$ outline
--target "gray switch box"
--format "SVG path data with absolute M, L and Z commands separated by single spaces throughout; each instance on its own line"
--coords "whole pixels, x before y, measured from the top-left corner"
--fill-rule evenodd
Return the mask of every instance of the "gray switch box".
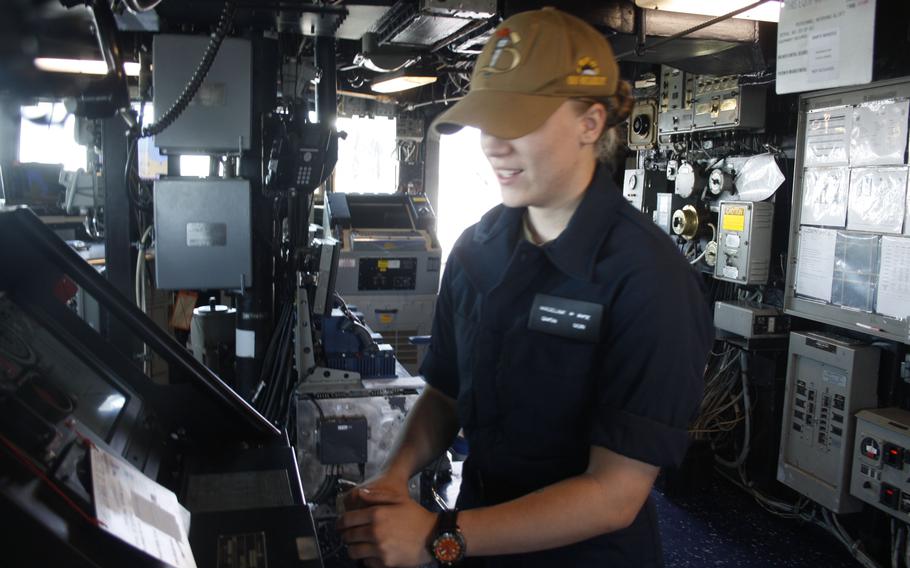
M 250 41 L 226 37 L 205 79 L 189 105 L 174 123 L 155 137 L 155 144 L 163 154 L 207 153 L 212 154 L 236 154 L 250 148 L 251 116 L 252 52 Z M 209 40 L 207 36 L 156 34 L 153 40 L 153 62 L 154 108 L 157 121 L 176 101 L 195 71 Z
M 781 482 L 836 513 L 857 512 L 863 504 L 850 495 L 850 473 L 853 455 L 854 434 L 856 421 L 853 415 L 860 409 L 875 408 L 880 352 L 877 348 L 831 334 L 793 332 L 790 336 L 789 357 L 777 478 Z
M 749 339 L 755 338 L 786 337 L 790 327 L 789 318 L 778 308 L 771 306 L 743 301 L 716 301 L 714 308 L 714 324 L 718 331 L 725 332 Z
M 718 279 L 746 285 L 765 284 L 769 276 L 773 220 L 773 202 L 722 201 L 720 205 L 719 224 L 717 238 L 718 252 L 714 275 Z
M 156 281 L 158 289 L 235 289 L 252 284 L 250 189 L 249 180 L 238 180 L 174 178 L 156 181 L 154 188 L 154 209 L 156 240 Z

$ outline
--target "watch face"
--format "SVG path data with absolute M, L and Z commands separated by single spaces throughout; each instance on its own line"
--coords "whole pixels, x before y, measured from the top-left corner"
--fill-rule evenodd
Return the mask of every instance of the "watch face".
M 433 550 L 434 556 L 438 561 L 449 564 L 455 563 L 461 559 L 463 550 L 461 542 L 457 537 L 451 533 L 443 533 L 433 542 Z

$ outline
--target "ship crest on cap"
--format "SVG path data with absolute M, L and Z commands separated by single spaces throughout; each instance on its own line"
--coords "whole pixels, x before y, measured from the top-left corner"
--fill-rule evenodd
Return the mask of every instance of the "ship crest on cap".
M 521 62 L 521 54 L 515 47 L 521 40 L 520 35 L 516 32 L 512 31 L 508 28 L 502 28 L 495 33 L 495 45 L 493 53 L 488 64 L 481 69 L 487 74 L 496 74 L 511 71 L 517 68 Z M 503 58 L 504 53 L 508 55 L 508 58 Z
M 606 84 L 607 78 L 600 73 L 600 69 L 597 61 L 591 57 L 585 56 L 578 59 L 576 65 L 575 74 L 566 77 L 566 83 L 571 86 L 602 86 Z

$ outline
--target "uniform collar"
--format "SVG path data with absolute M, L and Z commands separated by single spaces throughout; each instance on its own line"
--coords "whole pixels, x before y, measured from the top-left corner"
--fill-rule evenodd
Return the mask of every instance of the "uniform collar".
M 609 230 L 613 225 L 615 213 L 624 200 L 612 179 L 612 173 L 607 166 L 599 164 L 581 202 L 571 218 L 566 228 L 556 239 L 540 246 L 552 264 L 569 276 L 585 280 L 591 280 L 598 253 Z M 503 207 L 494 215 L 487 215 L 477 226 L 474 239 L 485 245 L 508 241 L 514 246 L 516 237 L 520 239 L 522 218 L 527 208 L 515 208 Z

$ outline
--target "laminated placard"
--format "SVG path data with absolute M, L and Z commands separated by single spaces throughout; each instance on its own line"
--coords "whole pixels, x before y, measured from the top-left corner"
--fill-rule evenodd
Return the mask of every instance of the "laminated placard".
M 910 318 L 910 238 L 884 236 L 881 241 L 879 280 L 876 309 L 877 313 L 900 319 Z
M 837 232 L 833 230 L 805 226 L 800 228 L 798 246 L 796 284 L 796 291 L 798 295 L 830 302 L 832 293 Z
M 902 233 L 905 212 L 907 185 L 907 167 L 896 168 L 872 167 L 851 169 L 849 191 L 847 229 L 884 233 Z
M 906 151 L 908 139 L 908 110 L 910 110 L 910 102 L 906 99 L 871 101 L 857 105 L 853 110 L 853 117 L 850 129 L 850 142 L 849 156 L 851 166 L 890 165 L 906 164 Z
M 848 165 L 848 160 L 850 127 L 853 117 L 853 108 L 849 106 L 842 106 L 808 112 L 806 116 L 804 166 L 835 165 Z
M 804 172 L 800 224 L 826 226 L 844 228 L 846 224 L 849 181 L 849 170 L 845 167 L 828 167 L 824 168 L 807 168 Z
M 838 231 L 837 235 L 831 300 L 833 304 L 866 312 L 874 312 L 879 274 L 879 249 L 881 236 L 877 235 L 859 234 Z

